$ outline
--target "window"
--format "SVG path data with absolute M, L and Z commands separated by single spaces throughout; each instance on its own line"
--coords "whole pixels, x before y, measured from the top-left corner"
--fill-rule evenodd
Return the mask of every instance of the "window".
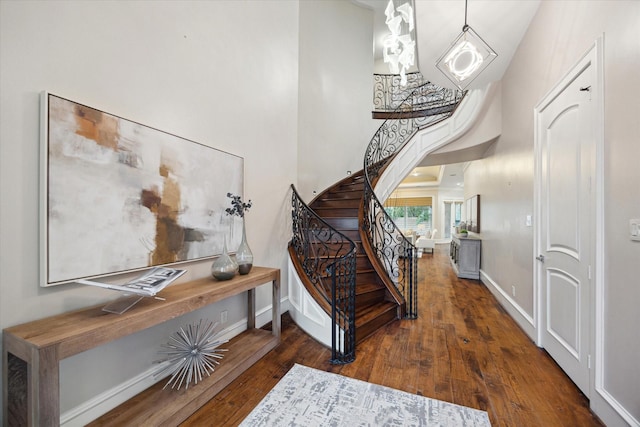
M 415 231 L 418 236 L 423 235 L 432 230 L 432 209 L 430 197 L 420 197 L 418 198 L 389 198 L 385 204 L 385 210 L 393 220 L 397 227 L 404 232 Z
M 454 211 L 455 209 L 454 216 L 454 226 L 458 226 L 462 219 L 462 204 L 461 202 L 459 203 L 454 203 Z
M 462 210 L 463 202 L 459 201 L 444 201 L 444 222 L 445 226 L 443 232 L 444 230 L 444 238 L 450 238 L 453 227 L 458 226 L 462 219 Z

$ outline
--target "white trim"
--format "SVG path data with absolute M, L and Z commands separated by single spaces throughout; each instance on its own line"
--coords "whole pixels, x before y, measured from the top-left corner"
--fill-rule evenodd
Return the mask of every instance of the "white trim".
M 591 352 L 594 356 L 595 361 L 591 379 L 594 390 L 603 396 L 611 396 L 604 389 L 604 335 L 605 327 L 604 306 L 605 298 L 604 289 L 605 265 L 604 258 L 606 241 L 604 237 L 604 33 L 596 39 L 593 49 L 593 68 L 597 84 L 593 92 L 596 104 L 595 136 L 596 144 L 595 209 L 596 219 L 595 245 L 596 249 L 595 260 L 594 288 L 591 295 L 593 299 L 592 308 L 595 319 L 593 326 L 591 339 L 592 345 Z
M 480 280 L 494 296 L 505 310 L 519 325 L 532 340 L 535 340 L 536 332 L 535 323 L 534 319 L 501 287 L 484 271 L 480 269 Z
M 39 235 L 39 246 L 38 250 L 39 258 L 39 268 L 38 272 L 39 278 L 39 285 L 43 287 L 47 285 L 48 279 L 47 269 L 48 267 L 48 255 L 45 241 L 48 242 L 48 230 L 45 219 L 48 212 L 47 181 L 48 181 L 48 160 L 47 162 L 48 150 L 48 92 L 44 91 L 40 93 L 40 124 L 39 147 L 39 215 L 38 219 Z
M 332 348 L 332 333 L 331 328 L 332 322 L 330 317 L 318 304 L 309 293 L 303 284 L 291 260 L 288 256 L 288 286 L 290 298 L 290 308 L 289 313 L 296 324 L 304 331 L 316 340 L 328 348 Z
M 126 401 L 132 397 L 150 387 L 157 382 L 165 378 L 168 374 L 160 378 L 155 376 L 159 373 L 166 367 L 169 361 L 161 364 L 157 364 L 136 376 L 100 394 L 61 414 L 60 421 L 60 425 L 67 427 L 83 426 Z
M 600 100 L 593 95 L 602 84 L 597 78 L 595 71 L 597 65 L 594 59 L 596 55 L 597 43 L 594 43 L 557 83 L 542 97 L 533 110 L 534 134 L 534 208 L 535 215 L 534 224 L 534 245 L 533 250 L 534 256 L 541 254 L 546 250 L 542 247 L 542 200 L 543 196 L 542 179 L 543 175 L 542 166 L 542 139 L 544 132 L 541 119 L 544 112 L 573 81 L 586 70 L 590 68 L 594 74 L 594 79 L 592 83 L 592 101 L 597 104 Z M 537 331 L 536 340 L 538 346 L 543 347 L 543 336 L 545 331 L 544 318 L 544 307 L 543 264 L 534 260 L 533 270 L 534 304 Z M 588 385 L 582 390 L 589 398 L 594 392 L 593 369 L 589 372 Z M 589 353 L 593 355 L 594 325 L 588 324 L 589 343 Z M 590 287 L 590 300 L 589 309 L 590 313 L 595 313 L 595 305 L 593 289 L 596 285 L 592 283 Z M 588 263 L 592 264 L 597 249 L 594 242 L 590 242 L 588 258 Z M 596 158 L 589 171 L 598 174 L 595 166 Z M 596 207 L 591 203 L 591 213 L 595 213 Z M 594 150 L 597 145 L 597 135 L 594 139 Z M 600 121 L 595 110 L 595 122 Z M 597 193 L 592 200 L 598 197 Z M 595 218 L 590 223 L 595 223 Z
M 625 426 L 626 423 L 631 427 L 640 427 L 640 420 L 636 419 L 629 411 L 608 392 L 604 388 L 596 390 L 596 393 L 590 401 L 591 410 L 608 426 Z
M 604 90 L 604 63 L 605 35 L 603 34 L 594 42 L 594 62 L 595 80 L 597 84 L 592 95 L 597 101 L 596 107 L 595 140 L 596 145 L 595 208 L 596 221 L 595 243 L 596 251 L 595 255 L 594 296 L 593 307 L 595 315 L 592 342 L 592 353 L 595 359 L 594 368 L 592 374 L 592 382 L 594 389 L 590 401 L 591 409 L 608 425 L 621 425 L 625 422 L 631 426 L 640 427 L 640 421 L 635 417 L 605 389 L 604 378 L 605 369 L 604 365 L 605 335 L 605 258 L 606 250 L 605 227 L 605 212 L 604 189 L 605 169 Z
M 596 59 L 598 54 L 596 49 L 601 48 L 597 39 L 594 44 L 548 92 L 541 99 L 534 108 L 533 112 L 534 126 L 534 210 L 535 214 L 533 228 L 534 237 L 533 242 L 533 254 L 541 254 L 541 239 L 540 220 L 542 216 L 542 205 L 541 201 L 542 195 L 541 181 L 542 173 L 541 169 L 542 165 L 540 160 L 542 155 L 541 138 L 542 133 L 540 119 L 541 114 L 574 79 L 588 67 L 593 67 L 594 77 L 592 96 L 598 91 L 603 91 L 603 81 L 597 79 L 602 76 L 598 74 L 596 69 L 598 65 Z M 540 285 L 542 265 L 534 261 L 533 275 L 534 291 L 534 316 L 536 320 L 537 335 L 536 340 L 537 344 L 541 345 L 543 332 L 541 326 L 542 312 L 542 289 Z M 591 253 L 596 252 L 600 248 L 596 248 L 594 242 L 591 246 Z M 596 181 L 602 178 L 595 167 Z M 596 105 L 602 102 L 602 98 L 595 96 Z M 599 142 L 598 134 L 595 138 L 596 152 Z M 599 125 L 604 116 L 595 118 Z M 594 199 L 603 196 L 596 194 Z M 597 117 L 600 109 L 597 108 L 596 115 Z M 596 165 L 599 160 L 596 153 Z M 590 309 L 594 309 L 593 300 Z
M 596 99 L 595 142 L 596 146 L 595 173 L 595 224 L 596 228 L 594 245 L 596 249 L 595 260 L 594 289 L 592 293 L 592 308 L 595 319 L 592 331 L 592 353 L 595 358 L 595 368 L 592 374 L 592 383 L 596 392 L 603 396 L 611 396 L 604 389 L 604 338 L 605 330 L 604 326 L 605 280 L 605 262 L 604 258 L 606 241 L 604 236 L 605 232 L 605 225 L 604 212 L 605 208 L 604 195 L 604 56 L 604 33 L 594 43 L 594 70 L 596 86 L 592 96 Z
M 592 100 L 595 104 L 595 113 L 596 117 L 594 133 L 595 147 L 595 190 L 594 199 L 595 231 L 592 242 L 593 252 L 591 261 L 595 271 L 593 275 L 591 310 L 594 319 L 590 333 L 590 349 L 593 363 L 590 375 L 590 407 L 606 425 L 621 425 L 640 426 L 640 422 L 618 401 L 606 390 L 604 380 L 605 368 L 604 364 L 605 356 L 605 265 L 606 242 L 605 238 L 604 173 L 604 151 L 605 147 L 604 124 L 604 34 L 602 34 L 572 69 L 543 99 L 534 109 L 534 122 L 538 111 L 545 105 L 545 101 L 570 77 L 581 62 L 589 59 L 594 72 L 594 81 L 592 85 Z M 534 128 L 535 154 L 534 205 L 535 218 L 534 225 L 534 254 L 539 253 L 540 243 L 539 237 L 540 199 L 540 166 L 538 158 L 540 154 L 539 131 L 537 124 Z M 539 324 L 541 305 L 539 301 L 542 292 L 539 285 L 540 265 L 535 265 L 534 270 L 534 311 L 538 318 L 536 322 L 538 332 L 537 339 L 539 344 L 541 338 L 541 329 Z

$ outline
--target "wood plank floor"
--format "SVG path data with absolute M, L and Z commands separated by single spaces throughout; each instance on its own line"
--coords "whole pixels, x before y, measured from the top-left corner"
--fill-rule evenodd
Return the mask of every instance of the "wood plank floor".
M 419 319 L 397 321 L 381 329 L 358 346 L 354 363 L 342 366 L 334 366 L 328 363 L 330 352 L 299 329 L 287 313 L 283 317 L 282 343 L 242 375 L 182 424 L 186 426 L 234 426 L 240 423 L 278 381 L 295 363 L 434 398 L 487 411 L 493 426 L 600 426 L 604 425 L 590 411 L 585 397 L 546 353 L 537 347 L 505 312 L 485 286 L 478 281 L 459 279 L 454 275 L 448 261 L 448 245 L 438 245 L 434 255 L 426 254 L 419 260 Z

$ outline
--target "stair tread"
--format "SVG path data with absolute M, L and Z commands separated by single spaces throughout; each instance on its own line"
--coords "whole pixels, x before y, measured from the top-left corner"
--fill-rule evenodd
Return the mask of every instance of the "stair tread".
M 360 199 L 335 199 L 327 201 L 320 201 L 316 202 L 315 201 L 311 208 L 315 211 L 319 208 L 328 209 L 354 209 L 358 210 L 360 207 Z M 358 215 L 354 213 L 354 217 Z
M 339 192 L 341 193 L 329 192 L 321 198 L 317 200 L 321 201 L 326 201 L 330 200 L 332 201 L 355 200 L 359 200 L 362 198 L 360 192 L 352 191 L 346 192 Z M 347 192 L 349 194 L 343 194 Z
M 381 289 L 385 289 L 383 285 L 378 284 L 370 282 L 365 282 L 367 283 L 356 284 L 356 294 L 360 294 L 375 291 L 377 291 Z
M 362 199 L 363 191 L 361 190 L 346 190 L 342 191 L 334 191 L 326 193 L 321 197 L 325 198 L 329 198 L 333 200 L 338 200 L 345 199 L 343 200 L 352 199 Z
M 369 274 L 376 272 L 373 268 L 369 270 L 357 270 L 356 273 L 356 286 L 360 286 L 361 284 L 372 283 L 368 281 L 361 282 L 357 282 L 357 276 L 358 274 L 365 275 L 371 275 Z M 319 277 L 326 278 L 331 276 L 329 274 L 325 272 L 325 273 L 319 275 Z
M 364 188 L 346 188 L 344 189 L 338 189 L 327 192 L 325 196 L 331 196 L 335 197 L 346 196 L 346 198 L 353 198 L 358 197 L 362 198 L 364 192 Z
M 348 211 L 353 210 L 358 211 L 358 207 L 342 206 L 314 206 L 314 210 L 318 211 L 319 210 L 325 211 L 326 210 L 333 210 Z M 353 216 L 357 218 L 357 214 Z M 345 216 L 343 215 L 338 215 L 341 216 Z
M 359 204 L 362 198 L 363 197 L 336 197 L 332 198 L 324 198 L 316 200 L 313 204 L 315 205 L 319 203 L 328 203 L 340 205 L 349 204 Z
M 315 207 L 314 210 L 318 216 L 322 217 L 323 219 L 328 218 L 332 218 L 339 217 L 344 218 L 346 213 L 352 217 L 356 218 L 358 213 L 358 208 L 340 207 L 341 208 L 329 207 Z
M 356 328 L 360 327 L 366 324 L 377 317 L 390 311 L 395 311 L 397 307 L 396 303 L 388 302 L 382 302 L 380 303 L 356 308 Z

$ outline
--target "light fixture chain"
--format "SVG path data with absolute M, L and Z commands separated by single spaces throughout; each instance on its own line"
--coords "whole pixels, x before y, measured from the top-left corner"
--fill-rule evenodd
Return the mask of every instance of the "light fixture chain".
M 465 0 L 465 16 L 464 25 L 462 31 L 463 29 L 463 32 L 467 30 L 468 29 L 467 18 L 468 0 Z

